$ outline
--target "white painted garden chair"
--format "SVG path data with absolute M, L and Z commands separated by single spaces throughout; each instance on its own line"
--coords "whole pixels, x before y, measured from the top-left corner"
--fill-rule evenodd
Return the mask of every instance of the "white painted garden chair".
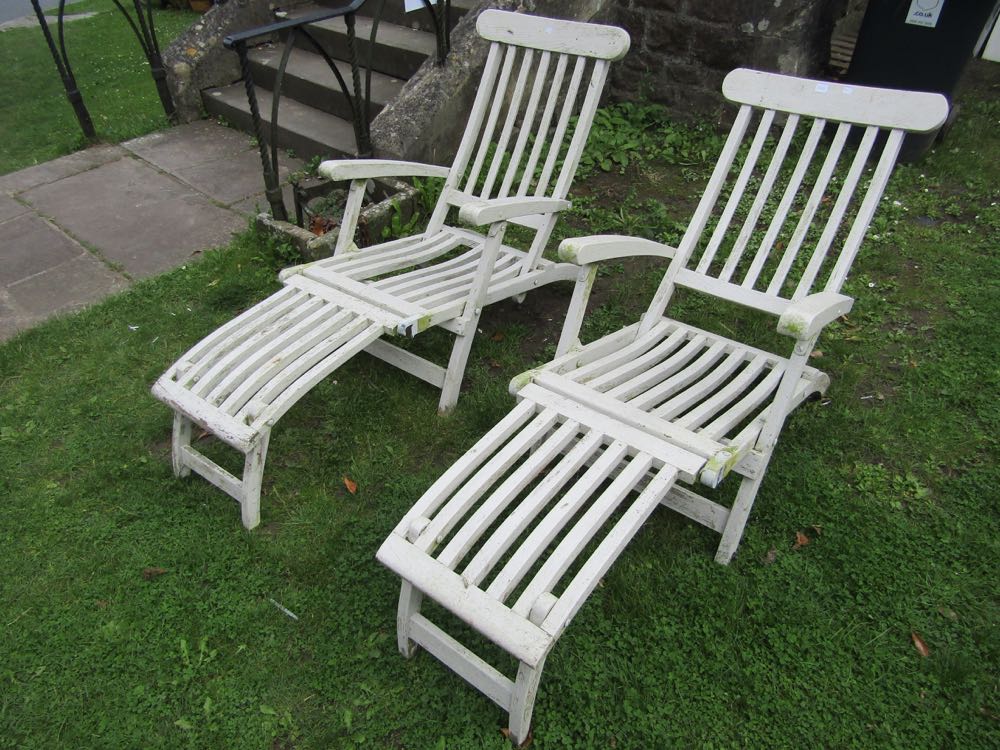
M 152 392 L 175 410 L 172 461 L 179 477 L 195 470 L 241 503 L 243 525 L 251 529 L 259 523 L 259 498 L 270 429 L 313 386 L 362 350 L 414 374 L 442 390 L 440 410 L 449 410 L 455 403 L 483 306 L 518 296 L 552 281 L 575 279 L 576 267 L 541 257 L 560 212 L 570 206 L 566 199 L 606 78 L 609 62 L 624 56 L 630 43 L 627 33 L 617 28 L 490 10 L 478 16 L 478 33 L 492 42 L 468 125 L 451 168 L 384 160 L 325 161 L 319 170 L 331 179 L 351 182 L 334 257 L 281 272 L 284 288 L 211 334 L 180 358 L 155 384 Z M 353 240 L 367 180 L 392 176 L 444 177 L 444 188 L 424 233 L 358 250 Z M 413 336 L 435 325 L 450 331 L 457 337 L 446 368 L 383 341 L 385 335 Z M 191 446 L 192 424 L 197 424 L 245 455 L 243 479 L 233 476 Z M 535 231 L 527 253 L 502 243 L 508 221 Z M 457 207 L 462 222 L 486 229 L 484 233 L 448 224 L 448 213 Z
M 564 241 L 560 256 L 580 266 L 577 284 L 555 360 L 512 381 L 519 405 L 440 478 L 408 512 L 379 550 L 377 558 L 403 578 L 397 621 L 399 649 L 408 657 L 420 644 L 510 713 L 511 738 L 525 740 L 544 661 L 562 631 L 651 512 L 661 503 L 722 534 L 716 560 L 726 564 L 732 557 L 787 413 L 810 395 L 825 389 L 829 379 L 807 363 L 821 329 L 853 306 L 840 290 L 892 170 L 905 130 L 928 131 L 944 122 L 948 103 L 939 95 L 853 87 L 738 69 L 725 78 L 724 94 L 741 107 L 703 197 L 678 249 L 638 238 L 597 236 Z M 655 297 L 640 322 L 584 346 L 577 339 L 599 262 L 633 255 L 660 257 L 669 265 Z M 778 331 L 792 339 L 790 356 L 773 354 L 664 316 L 677 285 L 776 316 Z M 521 665 L 513 682 L 419 613 L 425 594 L 513 656 Z M 678 484 L 717 486 L 731 472 L 741 477 L 734 503 L 727 507 Z M 851 130 L 861 135 L 855 149 Z

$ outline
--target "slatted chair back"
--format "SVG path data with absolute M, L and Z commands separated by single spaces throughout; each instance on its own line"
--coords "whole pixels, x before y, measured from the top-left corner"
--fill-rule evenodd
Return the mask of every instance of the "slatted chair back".
M 778 315 L 792 302 L 819 290 L 839 292 L 886 186 L 906 131 L 926 132 L 941 125 L 947 114 L 947 100 L 935 94 L 854 87 L 842 84 L 811 81 L 738 68 L 726 77 L 722 92 L 740 107 L 716 167 L 643 325 L 648 328 L 663 314 L 676 283 Z
M 491 45 L 471 115 L 438 204 L 428 225 L 428 233 L 441 229 L 449 209 L 477 200 L 516 197 L 565 198 L 571 186 L 599 101 L 610 63 L 624 56 L 629 47 L 629 36 L 623 29 L 488 10 L 478 17 L 477 30 Z M 555 215 L 536 215 L 512 220 L 537 231 L 526 261 L 525 271 L 538 260 L 555 223 Z

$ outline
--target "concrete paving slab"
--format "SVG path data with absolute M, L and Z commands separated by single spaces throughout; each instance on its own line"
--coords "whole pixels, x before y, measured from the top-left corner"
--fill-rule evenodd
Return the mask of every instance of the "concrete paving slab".
M 80 255 L 85 249 L 47 222 L 33 214 L 23 214 L 0 225 L 0 285 L 9 285 L 49 269 Z
M 24 16 L 22 17 L 0 23 L 0 32 L 16 28 L 26 28 L 39 27 L 39 23 L 37 17 L 33 16 Z M 69 23 L 75 21 L 81 20 L 95 16 L 97 12 L 86 12 L 74 14 L 64 14 L 64 22 Z M 54 29 L 57 25 L 56 17 L 53 17 L 50 22 L 47 18 L 48 25 Z
M 118 145 L 98 145 L 54 160 L 5 175 L 0 176 L 0 193 L 13 194 L 78 174 L 121 158 L 126 152 Z
M 231 210 L 254 216 L 263 211 L 264 212 L 270 213 L 270 207 L 263 191 L 249 197 L 230 206 Z M 282 189 L 284 203 L 290 217 L 294 217 L 294 203 L 293 190 L 291 185 L 285 184 Z
M 9 301 L 9 296 L 4 289 L 0 289 L 0 343 L 11 338 L 17 333 L 30 325 L 29 321 L 23 320 L 21 315 L 11 305 Z
M 20 203 L 5 195 L 0 194 L 0 223 L 24 213 L 29 210 Z M 3 236 L 2 230 L 0 230 L 0 237 Z
M 218 207 L 186 186 L 135 158 L 124 158 L 112 163 L 24 192 L 21 197 L 82 241 L 100 249 L 105 258 L 120 264 L 133 277 L 147 277 L 179 265 L 196 252 L 228 242 L 232 233 L 245 228 L 245 218 L 235 212 Z
M 251 140 L 246 134 L 210 121 L 199 121 L 187 125 L 156 132 L 124 143 L 122 147 L 165 171 L 173 173 L 178 170 L 230 158 L 245 151 L 256 150 Z
M 228 205 L 262 192 L 263 188 L 263 177 L 260 156 L 256 150 L 241 152 L 223 160 L 208 162 L 177 170 L 174 174 L 183 181 L 221 203 Z M 285 157 L 279 165 L 279 180 L 286 181 L 292 172 L 303 168 L 304 164 L 299 160 Z
M 67 312 L 80 309 L 109 295 L 122 290 L 129 284 L 126 278 L 113 272 L 96 258 L 88 254 L 79 256 L 67 262 L 8 287 L 7 291 L 15 305 L 37 319 L 42 319 L 58 313 Z

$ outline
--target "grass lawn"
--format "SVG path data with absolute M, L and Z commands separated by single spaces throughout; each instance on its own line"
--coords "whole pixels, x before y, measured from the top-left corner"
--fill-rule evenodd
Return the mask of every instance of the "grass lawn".
M 234 503 L 201 479 L 175 480 L 169 466 L 170 414 L 147 391 L 154 379 L 193 342 L 270 291 L 288 253 L 249 232 L 224 250 L 132 289 L 79 315 L 55 320 L 0 346 L 0 747 L 504 748 L 502 712 L 426 654 L 404 661 L 395 650 L 396 580 L 372 556 L 395 522 L 441 471 L 511 407 L 508 379 L 551 352 L 569 288 L 540 291 L 519 310 L 507 305 L 487 313 L 471 359 L 466 391 L 452 417 L 439 419 L 433 388 L 361 356 L 309 393 L 282 421 L 271 440 L 260 529 L 244 532 Z M 1000 746 L 998 599 L 1000 372 L 994 316 L 998 307 L 997 238 L 1000 227 L 1000 109 L 994 69 L 981 68 L 986 78 L 964 99 L 961 117 L 944 145 L 923 163 L 899 169 L 845 291 L 859 301 L 821 340 L 815 362 L 834 377 L 826 400 L 801 407 L 787 426 L 734 563 L 726 568 L 712 562 L 716 535 L 665 510 L 654 514 L 572 624 L 548 660 L 535 711 L 534 747 L 758 747 L 987 748 Z M 673 238 L 717 146 L 709 132 L 670 126 L 657 110 L 633 106 L 603 114 L 590 174 L 580 185 L 571 232 L 628 231 Z M 599 279 L 600 303 L 585 328 L 588 338 L 631 321 L 647 302 L 661 269 L 613 263 Z M 715 306 L 690 297 L 681 306 L 696 325 L 718 312 Z M 722 323 L 738 334 L 758 324 L 727 310 Z M 423 346 L 441 351 L 443 341 L 429 334 Z M 798 531 L 810 542 L 793 549 Z
M 65 24 L 65 38 L 69 60 L 100 139 L 113 142 L 131 139 L 168 125 L 158 97 L 148 64 L 128 23 L 110 0 L 85 0 L 67 5 L 66 13 L 97 12 L 96 16 Z M 81 148 L 86 144 L 40 29 L 35 27 L 11 29 L 0 33 L 0 140 L 0 175 L 54 158 Z M 159 10 L 159 2 L 154 2 L 154 19 L 161 50 L 199 16 L 187 11 Z M 56 11 L 49 11 L 52 36 L 57 37 Z M 131 3 L 122 3 L 134 14 Z

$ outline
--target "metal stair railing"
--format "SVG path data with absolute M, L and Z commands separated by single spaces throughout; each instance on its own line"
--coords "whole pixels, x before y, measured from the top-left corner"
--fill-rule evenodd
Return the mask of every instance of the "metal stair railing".
M 370 157 L 373 152 L 370 129 L 371 87 L 375 41 L 386 0 L 378 0 L 378 5 L 372 16 L 372 27 L 369 40 L 364 89 L 361 85 L 361 67 L 357 48 L 356 13 L 368 0 L 353 0 L 346 5 L 276 22 L 227 36 L 222 40 L 225 47 L 237 53 L 250 111 L 252 129 L 259 148 L 265 186 L 265 194 L 274 218 L 287 222 L 288 216 L 282 195 L 278 167 L 278 119 L 284 74 L 297 37 L 301 35 L 322 58 L 332 72 L 350 108 L 358 156 Z M 265 125 L 261 117 L 248 54 L 249 43 L 253 40 L 282 33 L 287 34 L 272 90 L 271 112 L 269 133 L 265 132 Z M 349 62 L 351 69 L 351 91 L 332 57 L 307 28 L 311 24 L 343 16 L 346 25 Z M 450 48 L 450 0 L 444 0 L 443 6 L 437 8 L 428 0 L 422 1 L 432 17 L 437 45 L 437 62 L 442 65 Z
M 44 37 L 66 91 L 67 98 L 73 109 L 85 138 L 94 139 L 96 134 L 92 119 L 84 101 L 73 72 L 65 42 L 65 10 L 66 0 L 60 0 L 57 15 L 57 43 L 49 26 L 48 19 L 37 0 L 30 0 Z M 169 120 L 175 120 L 176 109 L 166 81 L 166 74 L 156 34 L 152 8 L 152 0 L 145 0 L 144 9 L 142 0 L 131 0 L 135 13 L 134 18 L 119 0 L 113 0 L 115 6 L 123 14 L 136 37 L 147 60 L 164 112 Z

